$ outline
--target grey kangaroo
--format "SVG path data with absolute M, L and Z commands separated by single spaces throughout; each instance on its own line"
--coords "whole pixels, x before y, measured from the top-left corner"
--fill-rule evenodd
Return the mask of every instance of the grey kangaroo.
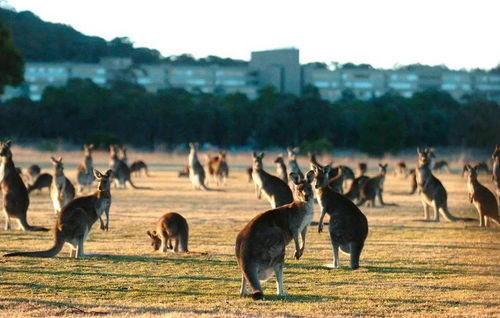
M 112 179 L 114 179 L 115 187 L 118 185 L 124 189 L 126 188 L 127 181 L 134 189 L 152 189 L 149 187 L 143 187 L 137 186 L 132 182 L 131 177 L 131 173 L 130 169 L 125 162 L 118 158 L 118 147 L 114 145 L 110 145 L 110 157 L 109 166 L 112 171 Z
M 51 160 L 53 167 L 53 172 L 52 183 L 50 189 L 50 195 L 53 205 L 55 212 L 57 213 L 61 211 L 62 207 L 69 202 L 75 197 L 75 189 L 73 185 L 69 179 L 64 175 L 64 167 L 62 161 L 62 156 L 57 159 L 51 156 Z
M 93 143 L 89 145 L 83 145 L 84 151 L 84 159 L 82 163 L 80 163 L 77 169 L 77 173 L 78 193 L 82 193 L 84 190 L 87 186 L 90 192 L 94 180 L 93 167 L 92 150 L 94 147 Z
M 277 157 L 274 161 L 274 162 L 276 165 L 276 172 L 277 176 L 287 184 L 288 184 L 288 177 L 286 165 L 283 159 L 283 157 L 281 154 L 277 156 Z
M 0 142 L 0 186 L 3 196 L 3 210 L 5 217 L 5 230 L 11 230 L 10 218 L 16 219 L 20 228 L 24 231 L 48 231 L 48 229 L 43 227 L 29 225 L 27 221 L 27 211 L 30 203 L 27 189 L 21 177 L 16 169 L 12 156 L 12 153 L 10 149 L 12 143 L 10 140 L 5 142 Z
M 190 148 L 190 152 L 188 158 L 189 174 L 189 178 L 194 189 L 204 190 L 208 190 L 205 184 L 205 171 L 198 159 L 197 152 L 198 144 L 193 143 L 189 143 Z
M 489 224 L 489 219 L 493 220 L 498 225 L 500 225 L 500 219 L 498 211 L 498 206 L 496 198 L 494 194 L 487 188 L 480 183 L 477 179 L 477 169 L 468 164 L 466 167 L 468 171 L 467 186 L 468 194 L 470 202 L 475 206 L 478 212 L 479 216 L 480 227 L 487 227 Z
M 282 296 L 286 295 L 283 284 L 283 270 L 286 247 L 293 238 L 295 245 L 295 252 L 294 257 L 298 260 L 303 255 L 307 228 L 311 221 L 313 216 L 314 197 L 311 183 L 314 177 L 314 171 L 309 171 L 304 179 L 294 172 L 290 173 L 290 177 L 295 185 L 296 200 L 291 203 L 282 206 L 262 213 L 253 218 L 240 232 L 237 237 L 235 251 L 238 264 L 242 273 L 240 295 L 244 296 L 250 293 L 255 301 L 264 298 L 261 281 L 266 281 L 274 273 L 276 277 L 277 295 Z
M 500 198 L 500 145 L 496 145 L 495 149 L 492 155 L 493 163 L 493 172 L 492 179 L 494 183 L 495 187 L 495 190 L 498 198 Z
M 146 232 L 151 239 L 151 244 L 153 247 L 154 251 L 160 250 L 165 254 L 169 250 L 176 252 L 188 252 L 188 243 L 189 229 L 188 224 L 185 218 L 179 214 L 174 212 L 164 214 L 157 222 L 155 230 Z M 172 245 L 172 240 L 174 240 L 174 245 Z
M 288 157 L 288 161 L 289 171 L 292 172 L 296 173 L 299 175 L 303 178 L 304 175 L 303 174 L 301 171 L 297 162 L 297 156 L 299 149 L 298 147 L 293 148 L 289 148 L 288 146 L 287 151 Z
M 387 164 L 379 164 L 379 173 L 377 176 L 370 178 L 361 184 L 360 189 L 360 202 L 356 205 L 361 206 L 367 201 L 371 207 L 375 207 L 375 198 L 377 197 L 381 206 L 386 205 L 383 200 L 382 193 L 386 174 Z
M 255 151 L 252 155 L 253 163 L 252 178 L 254 182 L 257 198 L 260 199 L 263 192 L 265 197 L 269 202 L 273 208 L 278 207 L 293 201 L 293 194 L 289 187 L 283 180 L 264 171 L 262 160 L 264 156 L 264 153 L 257 154 Z

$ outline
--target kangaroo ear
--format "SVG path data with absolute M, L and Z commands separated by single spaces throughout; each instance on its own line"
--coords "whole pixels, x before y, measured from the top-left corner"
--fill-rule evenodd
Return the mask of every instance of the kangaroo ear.
M 294 147 L 292 150 L 296 153 L 298 153 L 300 149 L 299 147 Z
M 264 152 L 262 152 L 258 155 L 261 160 L 264 156 Z
M 254 151 L 252 154 L 252 156 L 253 158 L 257 158 L 257 153 Z
M 323 168 L 323 172 L 328 175 L 331 171 L 332 167 L 331 169 L 331 165 L 328 165 Z M 318 167 L 318 170 L 322 168 Z
M 156 237 L 156 234 L 154 230 L 153 233 L 148 230 L 147 233 L 148 236 L 153 239 L 154 238 Z
M 8 147 L 10 148 L 12 144 L 12 140 L 8 139 L 10 140 L 7 140 L 4 144 Z
M 93 169 L 94 176 L 98 179 L 101 179 L 103 177 L 102 173 L 97 170 L 98 169 Z
M 306 179 L 308 183 L 311 183 L 314 179 L 315 174 L 313 170 L 309 170 L 311 171 L 308 171 L 306 175 Z
M 52 163 L 56 164 L 59 162 L 52 156 L 51 155 L 50 159 Z
M 108 169 L 105 174 L 107 177 L 111 176 L 112 172 L 112 169 Z
M 421 147 L 417 147 L 416 150 L 418 154 L 422 153 L 421 149 L 419 148 Z
M 294 172 L 291 172 L 289 175 L 289 176 L 293 183 L 297 185 L 301 183 L 300 177 L 301 176 Z
M 63 159 L 60 155 L 57 161 L 60 163 L 61 163 Z

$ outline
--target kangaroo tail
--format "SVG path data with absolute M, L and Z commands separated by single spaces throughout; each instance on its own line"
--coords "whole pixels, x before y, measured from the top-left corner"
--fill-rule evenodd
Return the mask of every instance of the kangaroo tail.
M 264 294 L 263 294 L 259 279 L 258 280 L 257 273 L 256 264 L 248 264 L 248 262 L 244 260 L 243 259 L 240 265 L 244 276 L 247 281 L 253 292 L 252 295 L 252 299 L 255 300 L 259 300 L 264 298 Z
M 153 188 L 149 187 L 143 187 L 137 186 L 133 183 L 131 179 L 130 178 L 127 180 L 131 186 L 135 189 L 151 190 Z
M 59 253 L 65 244 L 62 232 L 56 230 L 55 237 L 55 239 L 53 247 L 49 249 L 44 251 L 24 252 L 19 252 L 9 253 L 2 256 L 6 257 L 18 256 L 35 257 L 53 257 Z
M 456 217 L 452 215 L 449 211 L 447 207 L 443 207 L 445 208 L 439 208 L 439 211 L 443 217 L 449 221 L 453 222 L 458 221 L 460 221 L 471 222 L 476 220 L 473 218 L 466 218 Z
M 28 224 L 26 218 L 19 218 L 20 222 L 23 229 L 23 230 L 28 231 L 48 231 L 50 230 L 44 227 L 36 226 L 32 226 Z

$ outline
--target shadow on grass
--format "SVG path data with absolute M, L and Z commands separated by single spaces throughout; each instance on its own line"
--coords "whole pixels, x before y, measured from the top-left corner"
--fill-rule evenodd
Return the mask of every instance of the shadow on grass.
M 424 268 L 397 267 L 392 267 L 370 266 L 364 266 L 369 272 L 384 273 L 395 273 L 418 274 L 427 274 L 444 275 L 448 275 L 465 274 L 466 272 L 462 270 L 448 269 Z

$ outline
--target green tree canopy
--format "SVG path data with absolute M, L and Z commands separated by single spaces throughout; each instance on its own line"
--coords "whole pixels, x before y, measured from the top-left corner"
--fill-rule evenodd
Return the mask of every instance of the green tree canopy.
M 5 27 L 2 21 L 0 21 L 0 94 L 4 92 L 4 88 L 8 85 L 13 86 L 19 86 L 24 80 L 24 62 L 22 57 L 13 43 L 10 31 Z

